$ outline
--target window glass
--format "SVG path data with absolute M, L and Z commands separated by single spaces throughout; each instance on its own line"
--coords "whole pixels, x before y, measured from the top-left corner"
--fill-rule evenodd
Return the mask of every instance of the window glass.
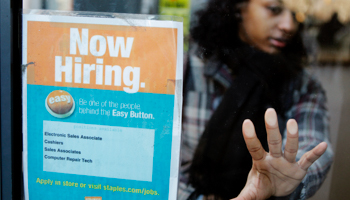
M 23 0 L 24 9 L 42 9 L 66 11 L 85 11 L 142 14 L 171 15 L 183 17 L 184 49 L 184 82 L 182 118 L 182 139 L 178 199 L 187 199 L 191 194 L 194 199 L 217 197 L 224 199 L 233 198 L 239 194 L 245 184 L 252 165 L 251 156 L 257 160 L 266 153 L 250 155 L 242 133 L 242 124 L 247 132 L 245 139 L 249 138 L 250 122 L 244 119 L 250 119 L 255 126 L 256 134 L 264 150 L 272 155 L 280 156 L 288 159 L 288 149 L 292 155 L 290 159 L 303 160 L 302 156 L 321 142 L 326 142 L 328 147 L 323 156 L 311 166 L 306 177 L 299 176 L 303 184 L 295 184 L 285 193 L 272 194 L 279 196 L 290 195 L 290 200 L 305 196 L 314 199 L 345 199 L 350 195 L 345 182 L 350 176 L 346 167 L 350 162 L 350 158 L 347 146 L 350 139 L 347 133 L 350 127 L 347 122 L 350 115 L 350 98 L 348 88 L 350 77 L 350 2 L 345 0 L 212 0 L 53 0 Z M 289 145 L 287 138 L 297 122 L 299 133 L 299 151 Z M 276 138 L 269 138 L 273 144 L 269 144 L 267 127 L 277 126 L 277 123 L 268 124 L 264 117 L 273 118 L 277 112 L 278 125 Z M 264 112 L 272 107 L 275 111 Z

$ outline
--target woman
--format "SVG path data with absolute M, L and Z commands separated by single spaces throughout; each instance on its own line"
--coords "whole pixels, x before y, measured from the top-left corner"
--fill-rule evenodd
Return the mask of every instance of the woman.
M 279 197 L 290 199 L 304 199 L 313 195 L 322 183 L 331 165 L 333 156 L 328 137 L 328 113 L 325 106 L 325 95 L 320 85 L 301 68 L 306 56 L 300 35 L 301 25 L 296 22 L 293 12 L 284 6 L 282 0 L 210 0 L 207 8 L 199 13 L 198 23 L 191 32 L 195 44 L 191 48 L 186 70 L 183 118 L 183 140 L 178 199 L 229 199 L 238 196 L 237 199 L 264 199 Z

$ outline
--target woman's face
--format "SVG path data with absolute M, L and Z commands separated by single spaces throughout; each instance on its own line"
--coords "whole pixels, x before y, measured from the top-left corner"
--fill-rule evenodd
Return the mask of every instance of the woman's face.
M 239 29 L 239 36 L 241 40 L 263 51 L 268 53 L 273 54 L 279 53 L 281 49 L 285 47 L 296 32 L 298 27 L 298 22 L 295 21 L 293 14 L 289 9 L 284 6 L 282 0 L 250 0 L 242 6 L 241 12 L 242 20 Z

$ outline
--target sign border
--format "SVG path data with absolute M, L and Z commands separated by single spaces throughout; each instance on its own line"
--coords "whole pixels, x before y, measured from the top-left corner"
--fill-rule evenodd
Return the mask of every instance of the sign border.
M 27 66 L 27 22 L 31 21 L 52 22 L 67 23 L 94 24 L 103 25 L 109 25 L 118 24 L 118 26 L 131 26 L 148 27 L 169 28 L 173 28 L 177 29 L 177 52 L 176 73 L 174 101 L 172 140 L 169 186 L 169 193 L 168 200 L 177 200 L 178 179 L 180 155 L 181 134 L 182 102 L 183 70 L 183 22 L 167 20 L 157 20 L 156 17 L 162 18 L 162 16 L 152 15 L 146 15 L 106 13 L 86 12 L 79 12 L 75 11 L 71 12 L 65 12 L 49 11 L 55 15 L 45 14 L 45 10 L 24 10 L 22 17 L 23 17 L 22 36 L 23 43 L 22 48 L 22 64 Z M 23 175 L 25 199 L 29 200 L 28 169 L 28 155 L 27 132 L 28 134 L 27 125 L 27 68 L 25 68 L 22 77 L 23 120 Z M 125 16 L 125 18 L 102 18 L 100 17 L 107 14 L 114 15 L 121 17 Z M 175 19 L 179 19 L 178 17 L 164 16 L 165 19 L 171 18 Z M 96 15 L 96 17 L 91 17 L 91 15 Z M 80 13 L 83 15 L 75 15 Z M 39 13 L 44 11 L 44 14 Z M 66 16 L 70 14 L 73 16 Z M 133 19 L 127 19 L 131 17 Z

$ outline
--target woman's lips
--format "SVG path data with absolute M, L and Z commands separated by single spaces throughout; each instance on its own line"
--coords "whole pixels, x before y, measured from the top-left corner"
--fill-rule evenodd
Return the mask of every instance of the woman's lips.
M 281 39 L 270 38 L 270 41 L 273 46 L 280 48 L 282 48 L 286 46 L 286 41 Z

